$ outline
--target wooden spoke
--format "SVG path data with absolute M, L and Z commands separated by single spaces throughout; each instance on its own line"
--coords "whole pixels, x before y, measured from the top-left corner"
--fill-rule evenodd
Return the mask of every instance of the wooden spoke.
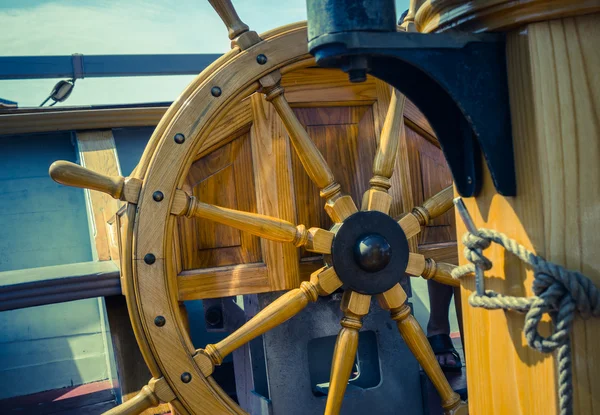
M 344 294 L 341 307 L 344 312 L 344 317 L 341 321 L 342 328 L 338 335 L 334 351 L 331 370 L 329 390 L 325 412 L 326 415 L 335 415 L 339 414 L 342 404 L 343 398 L 354 363 L 358 345 L 358 341 L 359 331 L 362 326 L 362 317 L 368 313 L 370 302 L 370 296 L 361 294 L 351 291 L 346 291 Z
M 283 323 L 303 310 L 309 302 L 314 302 L 321 295 L 331 294 L 340 287 L 342 283 L 333 269 L 324 267 L 314 272 L 311 276 L 310 281 L 304 281 L 299 288 L 289 291 L 262 310 L 246 323 L 233 333 L 218 343 L 207 345 L 204 350 L 199 350 L 195 359 L 206 376 L 210 375 L 215 365 L 220 365 L 224 357 L 258 336 Z
M 421 275 L 425 279 L 432 279 L 442 284 L 449 285 L 455 287 L 460 287 L 460 281 L 452 277 L 451 272 L 457 266 L 447 263 L 437 263 L 433 258 L 427 258 L 425 262 L 425 267 Z
M 54 181 L 67 186 L 82 188 L 99 191 L 107 194 L 114 198 L 137 204 L 142 183 L 139 179 L 116 176 L 107 176 L 93 171 L 74 163 L 66 161 L 56 161 L 49 167 L 49 174 Z
M 440 283 L 456 287 L 460 287 L 460 282 L 452 277 L 451 273 L 455 266 L 447 263 L 438 263 L 432 258 L 426 258 L 422 255 L 417 253 L 409 253 L 409 259 L 406 272 L 412 276 L 419 277 L 426 279 L 432 279 Z
M 282 121 L 290 137 L 290 141 L 308 176 L 320 188 L 320 194 L 326 201 L 325 209 L 334 222 L 341 222 L 346 218 L 357 211 L 355 204 L 349 196 L 342 194 L 340 185 L 336 182 L 333 174 L 326 161 L 296 116 L 283 94 L 284 90 L 280 85 L 281 75 L 277 72 L 269 75 L 260 80 L 262 91 L 265 95 L 267 100 L 271 102 Z
M 304 225 L 294 226 L 291 222 L 268 216 L 226 208 L 200 202 L 194 196 L 190 196 L 184 193 L 188 203 L 174 202 L 172 212 L 173 214 L 204 218 L 233 227 L 260 237 L 279 242 L 290 242 L 299 247 L 303 246 L 309 251 L 326 254 L 330 254 L 334 233 L 318 228 L 306 229 Z
M 231 1 L 232 0 L 209 0 L 209 2 L 221 18 L 228 30 L 229 38 L 232 42 L 232 47 L 237 45 L 243 50 L 261 41 L 260 37 L 253 31 L 249 31 L 249 27 L 240 19 Z
M 430 258 L 426 259 L 423 255 L 415 253 L 409 253 L 409 259 L 406 272 L 412 276 L 419 277 L 426 279 L 432 279 L 442 284 L 458 287 L 460 286 L 460 282 L 452 277 L 451 273 L 455 266 L 447 263 L 437 263 L 434 259 Z
M 398 284 L 385 293 L 378 295 L 378 299 L 382 308 L 389 309 L 392 319 L 396 321 L 400 333 L 413 354 L 425 371 L 436 388 L 441 397 L 442 405 L 447 414 L 457 413 L 463 413 L 465 406 L 461 401 L 459 395 L 452 390 L 441 369 L 433 351 L 423 331 L 416 320 L 411 314 L 410 306 L 406 302 L 407 296 L 401 286 Z M 457 410 L 461 407 L 461 411 Z
M 390 179 L 392 175 L 399 144 L 399 140 L 403 131 L 403 118 L 405 98 L 400 92 L 394 89 L 392 93 L 390 103 L 381 134 L 380 142 L 375 157 L 373 165 L 373 176 L 370 181 L 370 189 L 364 193 L 362 203 L 362 210 L 377 210 L 387 214 L 391 206 L 392 199 L 388 192 L 391 185 Z
M 402 217 L 398 222 L 402 228 L 408 239 L 416 235 L 420 232 L 421 226 L 426 226 L 431 220 L 440 216 L 449 210 L 453 205 L 453 186 L 450 185 L 427 200 L 421 206 L 413 208 L 412 212 Z
M 159 379 L 152 379 L 149 384 L 144 386 L 136 396 L 120 405 L 111 409 L 103 414 L 106 415 L 136 415 L 141 413 L 148 409 L 156 406 L 162 402 L 169 402 L 176 398 L 171 389 L 163 377 Z

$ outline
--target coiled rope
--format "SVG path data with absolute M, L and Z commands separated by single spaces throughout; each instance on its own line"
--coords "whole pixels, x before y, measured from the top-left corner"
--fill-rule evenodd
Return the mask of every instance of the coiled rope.
M 490 310 L 511 310 L 526 313 L 524 328 L 524 333 L 529 347 L 544 353 L 557 352 L 559 406 L 561 415 L 572 415 L 572 369 L 570 335 L 573 320 L 576 310 L 584 318 L 600 316 L 600 291 L 589 278 L 578 272 L 568 270 L 561 266 L 547 261 L 501 233 L 493 230 L 480 228 L 476 234 L 467 232 L 462 238 L 465 246 L 464 256 L 472 263 L 455 268 L 452 273 L 453 278 L 461 278 L 475 271 L 477 265 L 488 271 L 493 263 L 480 252 L 493 242 L 500 245 L 534 269 L 533 297 L 522 297 L 506 296 L 491 290 L 486 290 L 483 295 L 472 293 L 468 300 L 471 306 L 484 308 Z M 550 315 L 554 327 L 550 335 L 546 338 L 539 334 L 538 326 L 545 313 Z

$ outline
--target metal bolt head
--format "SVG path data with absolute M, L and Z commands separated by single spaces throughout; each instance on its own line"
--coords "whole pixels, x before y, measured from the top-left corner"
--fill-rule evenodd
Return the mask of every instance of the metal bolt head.
M 162 327 L 165 325 L 166 321 L 166 319 L 162 316 L 158 315 L 160 316 L 155 317 L 154 322 L 154 324 L 158 327 Z
M 222 92 L 220 87 L 216 86 L 215 86 L 211 88 L 211 92 L 212 96 L 217 97 L 219 97 L 220 96 Z
M 174 135 L 174 140 L 177 144 L 181 144 L 184 143 L 185 139 L 185 136 L 183 134 L 179 133 L 178 133 Z
M 266 55 L 262 54 L 259 54 L 256 59 L 257 63 L 261 65 L 263 65 L 267 63 L 267 59 Z
M 157 202 L 159 202 L 163 200 L 164 198 L 164 194 L 160 191 L 155 191 L 153 194 L 153 200 Z
M 189 383 L 191 381 L 192 377 L 192 376 L 189 372 L 185 372 L 181 374 L 181 381 L 184 383 Z
M 149 253 L 144 256 L 144 262 L 149 265 L 154 264 L 156 259 L 154 254 L 150 253 Z

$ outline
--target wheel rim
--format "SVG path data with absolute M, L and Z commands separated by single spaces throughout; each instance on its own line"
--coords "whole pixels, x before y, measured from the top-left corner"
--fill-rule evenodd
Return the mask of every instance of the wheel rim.
M 408 241 L 432 220 L 452 207 L 452 185 L 443 190 L 396 221 L 388 215 L 393 199 L 388 192 L 403 129 L 404 97 L 396 91 L 392 93 L 375 155 L 369 189 L 363 193 L 360 213 L 351 196 L 343 192 L 328 164 L 284 97 L 280 72 L 306 66 L 313 61 L 306 56 L 306 32 L 303 26 L 295 25 L 271 32 L 262 40 L 253 32 L 242 33 L 237 39 L 248 48 L 242 52 L 235 49 L 200 75 L 173 105 L 156 130 L 133 177 L 107 177 L 69 162 L 55 162 L 50 168 L 50 174 L 58 183 L 98 190 L 130 203 L 124 218 L 123 287 L 136 337 L 153 377 L 135 398 L 110 411 L 110 415 L 138 413 L 162 401 L 170 402 L 179 413 L 244 413 L 211 378 L 215 365 L 221 364 L 225 356 L 296 315 L 320 296 L 328 296 L 343 287 L 341 328 L 335 346 L 325 414 L 339 414 L 354 361 L 363 316 L 368 315 L 372 294 L 376 295 L 381 307 L 389 311 L 407 345 L 437 388 L 447 415 L 467 414 L 467 407 L 451 389 L 424 334 L 406 304 L 407 296 L 395 276 L 403 272 L 457 286 L 450 274 L 453 267 L 408 251 Z M 196 350 L 191 342 L 179 304 L 182 294 L 178 287 L 177 253 L 173 241 L 175 219 L 182 215 L 201 218 L 227 225 L 271 241 L 287 243 L 333 258 L 301 284 L 272 302 L 241 327 L 221 341 Z M 211 138 L 210 132 L 235 102 L 252 95 L 253 105 L 259 88 L 279 116 L 302 167 L 325 200 L 324 209 L 334 224 L 330 230 L 295 225 L 279 218 L 207 204 L 186 193 L 182 187 L 195 155 L 206 149 L 214 150 L 224 137 Z M 229 2 L 220 0 L 219 5 L 228 17 L 235 15 Z M 234 26 L 248 29 L 238 20 Z
M 397 234 L 382 230 L 372 235 L 382 245 L 394 240 L 388 253 L 392 259 L 366 272 L 366 287 L 358 291 L 346 290 L 342 304 L 344 312 L 332 367 L 332 377 L 326 413 L 338 413 L 354 359 L 344 359 L 345 351 L 355 354 L 362 317 L 368 313 L 371 294 L 377 294 L 382 307 L 389 309 L 402 334 L 412 337 L 416 349 L 427 344 L 424 334 L 418 330 L 405 302 L 407 296 L 396 281 L 372 285 L 367 278 L 386 271 L 388 262 L 413 274 L 436 277 L 436 264 L 417 254 L 409 254 L 407 239 L 419 232 L 420 226 L 449 209 L 452 190 L 447 188 L 437 202 L 417 209 L 397 223 L 387 216 L 391 202 L 388 192 L 399 140 L 394 134 L 402 124 L 394 114 L 383 128 L 390 140 L 386 150 L 383 138 L 376 157 L 371 187 L 363 197 L 362 210 L 380 212 L 358 212 L 351 198 L 342 193 L 326 163 L 295 120 L 279 86 L 268 77 L 283 67 L 308 66 L 312 61 L 306 53 L 306 32 L 304 27 L 296 25 L 264 37 L 263 41 L 241 53 L 234 52 L 188 88 L 161 122 L 144 155 L 138 174 L 145 172 L 133 234 L 133 278 L 135 298 L 147 344 L 164 377 L 182 405 L 191 413 L 239 413 L 243 412 L 220 388 L 210 376 L 216 364 L 220 364 L 225 356 L 248 341 L 292 317 L 320 295 L 327 295 L 344 285 L 357 289 L 357 283 L 349 278 L 352 273 L 344 269 L 340 259 L 314 273 L 310 282 L 303 282 L 300 288 L 290 291 L 268 307 L 265 320 L 251 321 L 221 342 L 195 350 L 178 311 L 177 278 L 172 252 L 174 223 L 178 214 L 205 217 L 246 230 L 245 217 L 234 218 L 244 212 L 232 213 L 206 205 L 189 196 L 181 203 L 181 189 L 193 159 L 209 143 L 210 131 L 233 103 L 256 92 L 262 84 L 262 90 L 277 109 L 290 134 L 294 147 L 311 179 L 321 190 L 327 212 L 337 224 L 332 233 L 324 230 L 307 231 L 302 225 L 282 224 L 269 228 L 279 234 L 279 225 L 289 229 L 274 239 L 312 247 L 322 253 L 331 253 L 334 234 L 360 219 L 380 215 L 398 226 Z M 445 381 L 429 348 L 429 354 L 421 356 L 437 379 L 445 408 L 456 408 L 461 402 Z M 348 240 L 352 249 L 365 242 L 364 235 L 356 234 Z M 360 254 L 352 264 L 356 267 L 365 257 Z M 154 196 L 158 190 L 164 195 L 158 201 Z M 249 230 L 263 236 L 258 226 Z M 219 215 L 229 214 L 227 221 Z M 262 54 L 268 59 L 256 59 Z

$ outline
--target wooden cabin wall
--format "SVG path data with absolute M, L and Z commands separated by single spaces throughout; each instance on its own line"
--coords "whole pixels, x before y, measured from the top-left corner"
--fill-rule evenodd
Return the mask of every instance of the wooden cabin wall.
M 57 159 L 76 161 L 76 154 L 70 132 L 49 134 L 0 136 L 0 255 L 0 280 L 9 278 L 11 271 L 91 261 L 92 257 L 84 197 L 82 190 L 60 186 L 48 177 L 48 166 Z M 107 352 L 104 345 L 103 310 L 96 298 L 72 302 L 4 312 L 0 313 L 0 399 L 101 380 L 108 378 Z

